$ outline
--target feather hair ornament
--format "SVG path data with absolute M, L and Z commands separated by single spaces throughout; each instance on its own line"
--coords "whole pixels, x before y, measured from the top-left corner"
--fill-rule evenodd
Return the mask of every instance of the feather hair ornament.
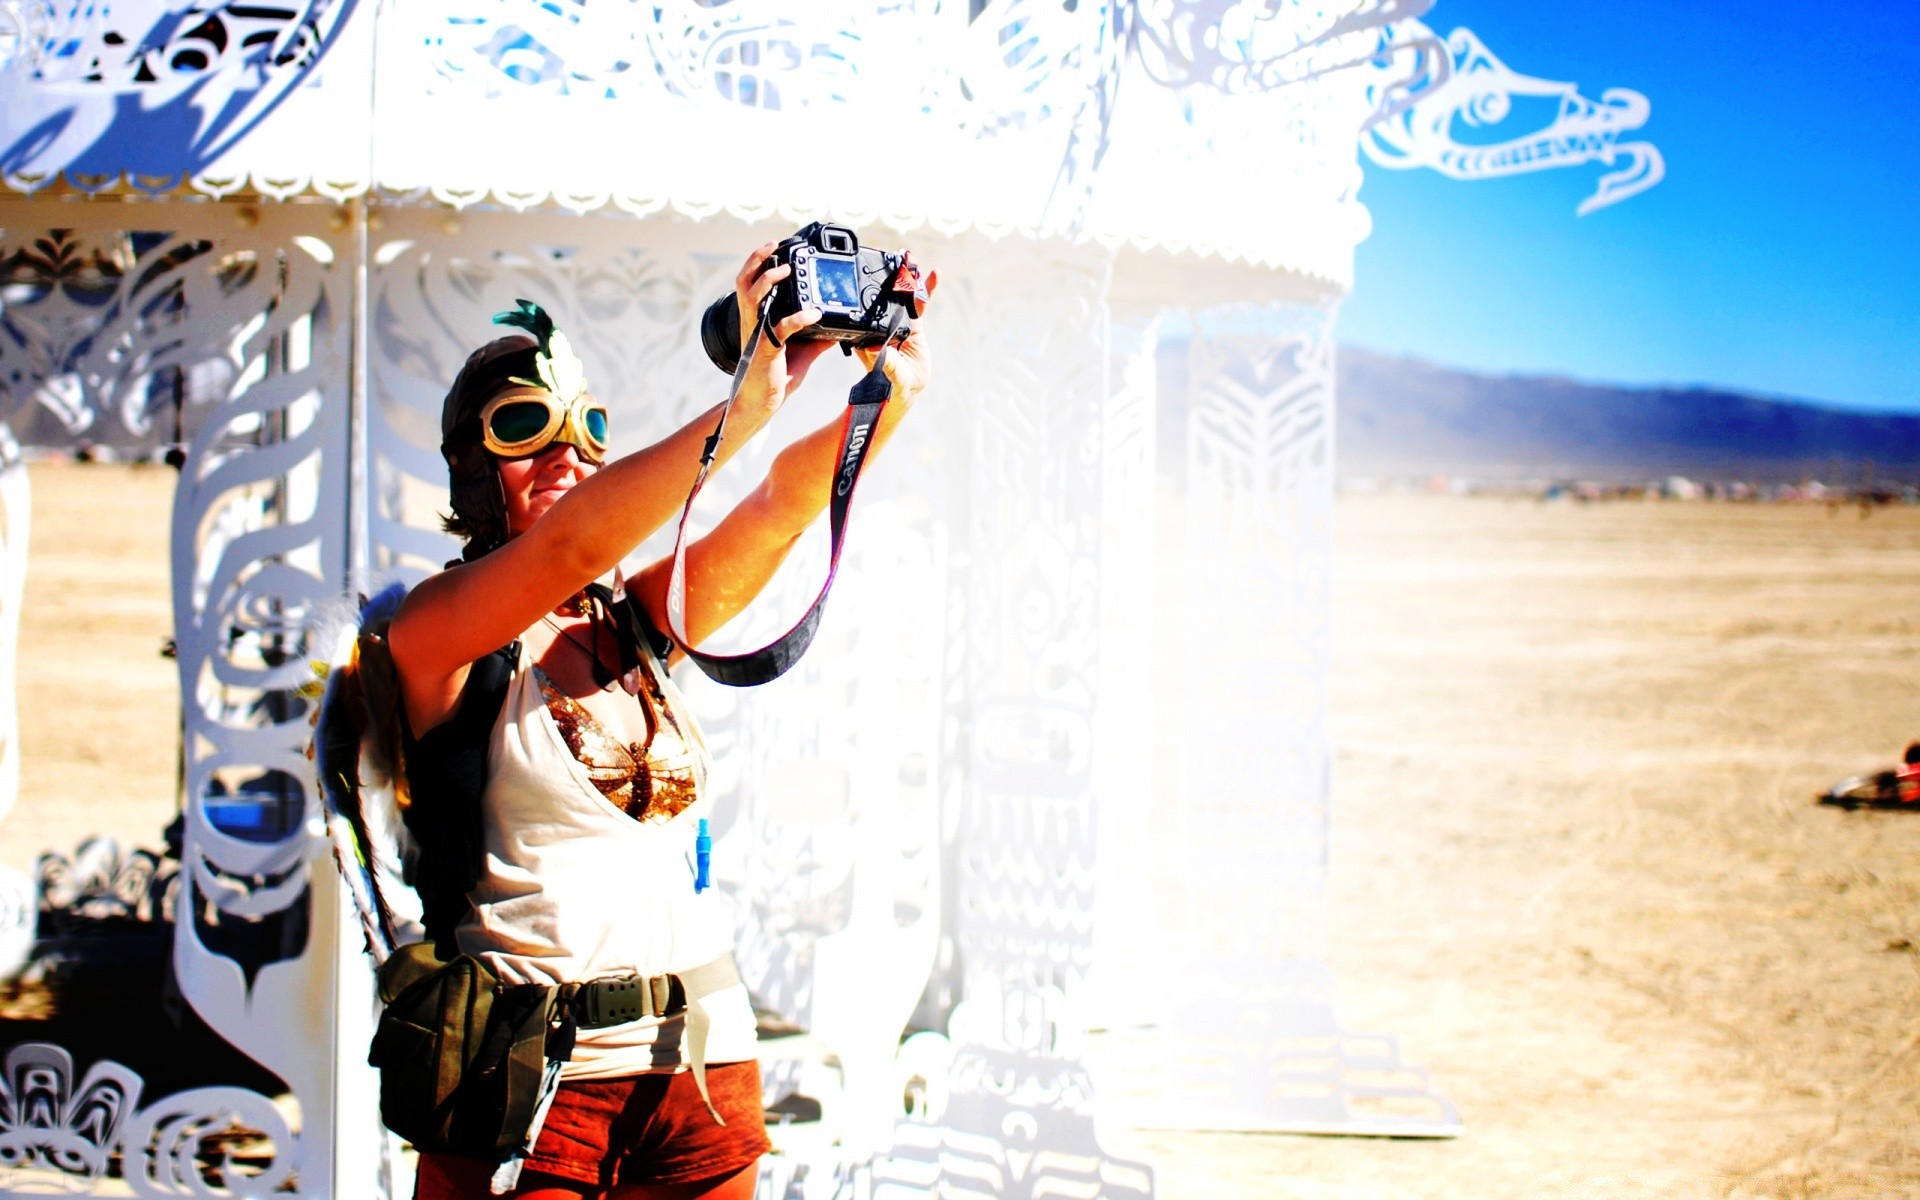
M 494 324 L 517 327 L 529 333 L 537 340 L 536 365 L 537 381 L 513 376 L 512 382 L 548 390 L 564 402 L 573 403 L 587 390 L 584 365 L 574 352 L 565 334 L 557 328 L 550 314 L 536 302 L 516 298 L 516 309 L 496 313 L 492 319 Z
M 409 845 L 401 815 L 407 805 L 398 680 L 384 635 L 407 590 L 396 582 L 362 605 L 353 636 L 332 664 L 315 661 L 316 684 L 320 691 L 311 749 L 337 863 L 363 925 L 372 956 L 380 963 L 399 945 L 420 938 L 418 902 L 409 888 L 399 886 Z

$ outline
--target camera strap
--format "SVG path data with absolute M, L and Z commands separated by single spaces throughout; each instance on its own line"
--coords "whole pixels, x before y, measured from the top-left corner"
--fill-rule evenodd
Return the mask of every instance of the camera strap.
M 765 304 L 736 367 L 731 387 L 715 428 L 703 447 L 701 463 L 678 524 L 666 599 L 668 623 L 673 637 L 705 674 L 719 683 L 740 687 L 756 686 L 780 677 L 798 661 L 813 640 L 840 563 L 852 499 L 872 441 L 872 436 L 891 393 L 891 382 L 882 371 L 901 322 L 902 310 L 896 309 L 885 340 L 870 370 L 850 390 L 829 505 L 830 563 L 822 588 L 804 615 L 784 635 L 760 649 L 737 655 L 711 655 L 693 648 L 685 627 L 686 533 L 693 504 L 709 475 L 730 413 L 762 338 L 771 337 Z

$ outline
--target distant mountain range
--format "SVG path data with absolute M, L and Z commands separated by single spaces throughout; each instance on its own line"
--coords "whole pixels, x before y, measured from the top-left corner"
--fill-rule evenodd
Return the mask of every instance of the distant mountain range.
M 1617 387 L 1546 377 L 1484 375 L 1342 347 L 1338 357 L 1338 459 L 1341 476 L 1446 474 L 1493 480 L 1580 478 L 1634 480 L 1677 474 L 1699 478 L 1783 482 L 1811 478 L 1834 484 L 1920 481 L 1920 417 L 1856 413 L 1805 403 L 1695 387 Z

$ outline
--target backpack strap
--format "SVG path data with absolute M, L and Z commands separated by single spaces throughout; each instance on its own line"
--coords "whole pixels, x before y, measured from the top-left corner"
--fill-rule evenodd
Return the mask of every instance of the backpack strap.
M 406 730 L 405 766 L 411 799 L 403 818 L 417 848 L 407 880 L 421 897 L 425 932 L 443 960 L 455 957 L 454 932 L 468 911 L 468 893 L 478 884 L 484 857 L 481 800 L 487 781 L 487 758 L 491 737 L 519 656 L 518 640 L 473 662 L 454 716 L 415 740 Z
M 597 582 L 587 585 L 587 592 L 599 600 L 612 615 L 620 651 L 621 674 L 625 674 L 639 664 L 639 655 L 643 650 L 652 657 L 660 670 L 665 671 L 674 644 L 670 636 L 655 625 L 643 606 L 624 587 L 618 595 L 610 588 Z

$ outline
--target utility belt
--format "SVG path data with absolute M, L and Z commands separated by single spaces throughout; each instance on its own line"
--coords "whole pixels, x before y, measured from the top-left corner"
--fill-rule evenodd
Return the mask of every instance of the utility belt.
M 383 1007 L 369 1053 L 369 1063 L 379 1069 L 382 1122 L 420 1150 L 487 1158 L 499 1164 L 491 1184 L 495 1195 L 511 1191 L 539 1135 L 578 1031 L 685 1013 L 689 1061 L 699 1092 L 717 1122 L 725 1123 L 713 1105 L 706 1081 L 705 1049 L 712 1022 L 704 1000 L 741 980 L 731 953 L 687 971 L 650 977 L 634 974 L 566 984 L 504 984 L 478 959 L 464 954 L 445 962 L 436 957 L 431 943 L 417 943 L 397 949 L 378 970 L 379 994 Z

